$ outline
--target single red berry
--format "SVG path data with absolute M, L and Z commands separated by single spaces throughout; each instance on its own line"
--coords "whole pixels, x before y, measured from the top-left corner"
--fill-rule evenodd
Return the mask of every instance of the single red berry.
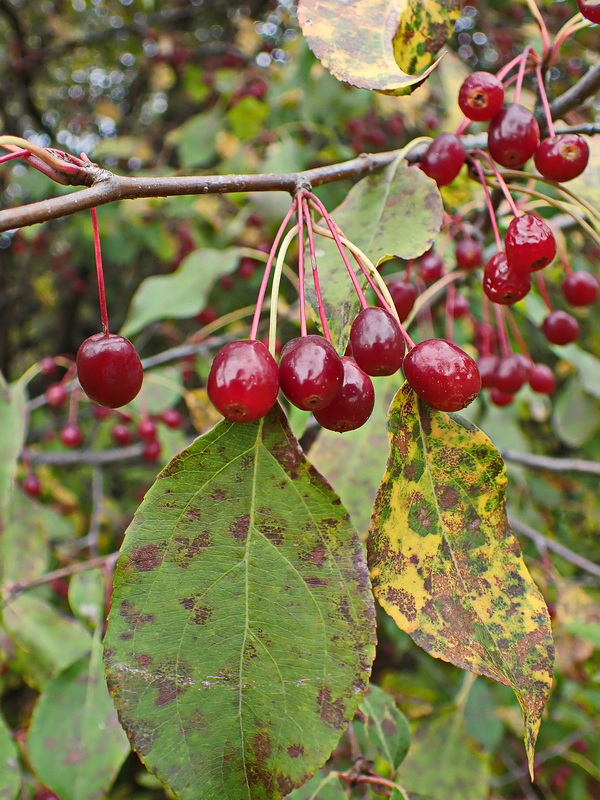
M 420 257 L 418 261 L 419 275 L 425 283 L 430 284 L 438 280 L 442 277 L 444 269 L 444 264 L 442 258 L 432 249 Z
M 276 402 L 279 385 L 277 364 L 266 347 L 261 342 L 254 340 L 230 342 L 218 352 L 212 364 L 207 383 L 207 390 L 209 398 L 213 404 L 226 419 L 235 422 L 250 422 L 264 417 Z
M 343 370 L 343 381 L 342 386 L 336 397 L 329 405 L 314 412 L 315 419 L 324 428 L 342 433 L 359 428 L 367 421 L 373 410 L 375 399 L 373 384 L 369 376 L 364 372 L 360 368 L 352 358 L 343 355 L 341 359 Z
M 520 104 L 514 103 L 503 108 L 491 121 L 488 128 L 488 150 L 493 159 L 502 166 L 513 169 L 517 169 L 524 165 L 534 153 L 539 143 L 540 136 L 539 125 L 531 112 Z
M 563 294 L 568 303 L 573 306 L 580 307 L 591 305 L 595 302 L 598 296 L 599 288 L 599 282 L 594 276 L 587 272 L 583 271 L 574 272 L 567 276 L 562 285 Z
M 227 292 L 232 290 L 234 286 L 235 282 L 233 277 L 229 274 L 221 277 L 219 281 L 219 284 L 222 289 Z
M 577 0 L 579 10 L 585 18 L 596 24 L 600 24 L 600 3 L 596 0 Z
M 470 308 L 469 301 L 463 295 L 456 293 L 453 297 L 449 298 L 446 308 L 448 314 L 449 314 L 455 319 L 464 318 L 469 312 Z
M 68 393 L 63 384 L 55 383 L 49 386 L 45 393 L 45 397 L 48 404 L 51 408 L 59 408 L 63 406 L 68 398 Z
M 84 391 L 95 403 L 112 408 L 124 406 L 136 397 L 141 388 L 143 380 L 143 368 L 138 354 L 130 341 L 120 335 L 99 333 L 85 340 L 80 346 L 76 358 L 78 378 Z
M 106 418 L 111 415 L 112 409 L 94 404 L 92 406 L 92 415 L 96 420 L 100 421 Z
M 483 249 L 480 243 L 469 237 L 465 237 L 457 242 L 455 248 L 455 255 L 457 267 L 464 270 L 472 270 L 481 266 L 483 262 Z
M 210 324 L 218 319 L 218 312 L 214 308 L 207 306 L 195 316 L 195 320 L 203 326 L 205 326 Z
M 399 325 L 396 319 L 385 309 L 376 307 L 370 307 L 364 309 L 356 318 L 351 326 L 350 337 L 353 358 L 361 369 L 367 374 L 373 376 L 393 375 L 401 367 L 405 351 L 405 342 Z
M 564 133 L 542 140 L 534 155 L 535 166 L 542 176 L 558 182 L 565 182 L 573 179 L 581 174 L 586 168 L 589 158 L 589 147 L 585 139 L 578 134 L 570 133 Z
M 136 429 L 139 437 L 142 441 L 152 441 L 156 439 L 157 433 L 157 427 L 155 422 L 149 417 L 144 417 L 138 424 Z
M 404 359 L 403 369 L 406 379 L 417 395 L 426 403 L 437 410 L 450 412 L 462 409 L 474 400 L 481 388 L 481 377 L 474 360 L 456 345 L 444 339 L 430 339 L 419 343 L 409 350 Z
M 489 121 L 502 109 L 504 102 L 504 87 L 501 81 L 493 74 L 481 71 L 476 71 L 467 77 L 459 89 L 458 102 L 460 109 L 467 118 L 474 121 Z
M 40 360 L 39 367 L 40 372 L 43 376 L 48 377 L 52 375 L 56 370 L 56 363 L 54 358 L 50 357 L 45 357 Z
M 516 354 L 513 354 L 499 358 L 493 378 L 493 385 L 502 392 L 509 394 L 514 394 L 520 390 L 527 380 L 528 370 L 520 356 Z
M 72 448 L 76 448 L 80 447 L 84 440 L 84 436 L 79 426 L 73 423 L 67 423 L 60 431 L 60 441 L 67 447 Z
M 465 162 L 466 154 L 463 144 L 458 137 L 450 133 L 442 133 L 433 140 L 427 149 L 420 162 L 420 167 L 425 174 L 434 179 L 438 186 L 444 186 L 450 183 L 456 178 Z
M 482 382 L 482 387 L 487 388 L 494 386 L 495 373 L 499 362 L 498 356 L 491 354 L 487 354 L 479 357 L 477 364 Z
M 401 322 L 404 322 L 409 315 L 414 305 L 416 299 L 418 295 L 418 291 L 415 285 L 408 281 L 395 281 L 388 284 L 388 289 Z
M 540 270 L 550 264 L 556 255 L 557 249 L 556 241 L 551 229 L 541 218 L 528 214 L 512 218 L 505 235 L 505 246 L 506 258 L 509 269 L 524 272 L 531 272 Z
M 133 435 L 130 429 L 125 425 L 120 423 L 113 426 L 111 430 L 111 436 L 116 445 L 123 446 L 127 446 L 133 442 Z
M 492 387 L 490 391 L 490 398 L 493 404 L 499 407 L 509 406 L 514 400 L 514 395 L 510 393 L 504 392 L 496 387 Z
M 474 334 L 474 343 L 479 355 L 483 356 L 497 351 L 499 346 L 498 335 L 495 327 L 488 322 L 482 321 L 476 323 Z
M 250 280 L 254 275 L 256 271 L 257 266 L 257 262 L 253 259 L 248 257 L 243 257 L 238 268 L 237 273 L 240 278 L 244 280 Z
M 484 270 L 483 287 L 485 293 L 492 302 L 502 305 L 511 305 L 526 296 L 531 288 L 532 281 L 530 273 L 513 270 L 509 268 L 505 253 L 499 250 L 487 263 Z
M 558 345 L 565 345 L 573 342 L 578 339 L 580 330 L 578 322 L 573 316 L 566 312 L 560 310 L 551 312 L 544 320 L 541 327 L 545 337 L 550 343 Z
M 169 428 L 174 429 L 178 429 L 183 425 L 184 419 L 182 414 L 176 408 L 167 408 L 160 415 L 160 419 L 163 424 Z
M 344 377 L 344 368 L 339 356 L 331 344 L 319 335 L 308 335 L 291 340 L 283 346 L 279 366 L 279 377 L 281 390 L 292 404 L 304 410 L 314 411 L 325 407 L 331 403 L 341 389 Z
M 530 366 L 528 377 L 529 384 L 532 390 L 538 393 L 548 395 L 553 394 L 556 388 L 556 381 L 553 373 L 550 367 L 542 363 L 535 363 Z
M 22 491 L 28 496 L 32 498 L 38 498 L 41 494 L 41 484 L 38 477 L 33 473 L 28 473 L 22 481 L 21 486 Z
M 160 442 L 156 439 L 145 443 L 142 452 L 142 458 L 146 461 L 151 463 L 157 461 L 160 455 L 162 448 Z

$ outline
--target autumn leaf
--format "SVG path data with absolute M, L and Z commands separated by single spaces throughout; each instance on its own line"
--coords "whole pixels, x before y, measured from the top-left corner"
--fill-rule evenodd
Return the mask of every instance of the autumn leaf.
M 431 655 L 513 687 L 524 714 L 526 748 L 531 766 L 542 712 L 551 687 L 554 655 L 548 610 L 523 561 L 520 547 L 508 524 L 505 508 L 506 475 L 503 460 L 486 435 L 460 416 L 436 412 L 418 400 L 406 383 L 392 403 L 388 425 L 391 447 L 387 471 L 376 498 L 368 542 L 368 555 L 376 598 L 404 632 Z

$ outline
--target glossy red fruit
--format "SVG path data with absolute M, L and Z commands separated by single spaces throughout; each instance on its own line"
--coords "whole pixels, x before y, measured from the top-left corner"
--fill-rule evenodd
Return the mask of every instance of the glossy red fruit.
M 104 406 L 100 406 L 94 403 L 91 408 L 92 415 L 96 420 L 100 421 L 106 418 L 111 415 L 112 411 L 111 409 Z
M 418 263 L 419 274 L 423 281 L 428 284 L 433 283 L 443 276 L 444 264 L 440 255 L 433 250 L 429 250 L 419 258 Z
M 142 452 L 142 457 L 146 462 L 152 463 L 157 461 L 161 453 L 162 448 L 160 443 L 156 438 L 155 440 L 149 441 L 145 443 Z
M 341 389 L 344 376 L 344 368 L 339 356 L 331 344 L 319 335 L 310 335 L 294 339 L 286 343 L 281 352 L 279 367 L 279 377 L 281 390 L 292 404 L 304 410 L 314 411 L 325 407 L 331 403 Z
M 478 358 L 477 363 L 478 368 L 481 378 L 483 388 L 491 388 L 494 384 L 495 373 L 499 360 L 498 356 L 491 354 L 487 354 Z
M 167 427 L 173 429 L 178 429 L 183 425 L 184 419 L 182 414 L 176 408 L 167 408 L 160 415 L 161 422 Z
M 405 321 L 409 315 L 414 305 L 416 299 L 418 295 L 418 291 L 415 285 L 408 281 L 396 281 L 388 284 L 388 289 L 401 322 Z
M 130 341 L 120 335 L 99 333 L 88 338 L 80 345 L 76 360 L 79 381 L 86 394 L 97 404 L 112 408 L 121 407 L 132 401 L 140 391 L 143 380 L 143 368 L 138 354 Z
M 585 18 L 596 24 L 600 24 L 600 3 L 596 0 L 577 0 L 579 10 Z
M 561 310 L 552 312 L 543 320 L 541 328 L 545 337 L 550 343 L 558 345 L 565 345 L 573 342 L 578 339 L 580 330 L 577 320 L 571 315 Z
M 580 307 L 591 305 L 596 301 L 599 291 L 599 281 L 592 275 L 584 271 L 574 272 L 567 276 L 562 285 L 563 294 L 568 303 L 573 306 Z
M 60 431 L 60 441 L 67 447 L 72 448 L 76 448 L 80 447 L 84 440 L 84 436 L 79 426 L 73 423 L 67 423 Z
M 401 367 L 405 351 L 405 342 L 399 325 L 396 319 L 386 309 L 375 307 L 364 308 L 356 318 L 351 326 L 350 337 L 353 358 L 361 369 L 367 374 L 373 376 L 393 375 Z
M 504 392 L 496 387 L 492 387 L 490 391 L 490 398 L 493 404 L 499 407 L 504 407 L 510 405 L 514 400 L 514 395 L 510 393 Z
M 541 218 L 528 214 L 512 218 L 505 235 L 505 250 L 507 262 L 510 269 L 522 272 L 531 272 L 541 270 L 553 261 L 557 251 L 556 241 L 551 229 Z
M 41 484 L 38 477 L 33 472 L 26 475 L 21 484 L 22 491 L 28 496 L 32 498 L 38 498 L 41 494 Z
M 58 383 L 54 383 L 49 386 L 45 393 L 45 397 L 46 401 L 51 408 L 59 408 L 64 405 L 68 397 L 67 391 L 63 385 Z
M 150 417 L 146 417 L 139 421 L 136 429 L 139 437 L 142 441 L 152 441 L 156 439 L 157 435 L 157 427 L 155 422 Z
M 476 241 L 469 237 L 465 237 L 457 242 L 455 248 L 455 256 L 458 269 L 472 270 L 481 266 L 483 262 L 483 247 Z
M 250 422 L 264 417 L 276 402 L 279 385 L 279 380 L 277 364 L 264 344 L 255 340 L 229 342 L 218 352 L 212 364 L 207 383 L 207 392 L 210 400 L 220 413 L 227 419 L 234 422 Z
M 582 136 L 572 133 L 566 133 L 543 139 L 534 154 L 534 163 L 540 174 L 549 179 L 559 182 L 566 182 L 580 175 L 586 168 L 589 158 L 589 147 L 586 141 Z
M 553 394 L 556 388 L 556 380 L 550 367 L 542 363 L 534 363 L 529 367 L 528 381 L 532 390 L 538 393 L 548 395 Z
M 513 354 L 499 358 L 493 378 L 493 385 L 502 392 L 509 394 L 514 394 L 520 390 L 527 380 L 528 370 L 520 356 L 516 354 Z
M 483 287 L 485 293 L 492 302 L 502 305 L 512 305 L 525 296 L 531 288 L 532 281 L 530 273 L 513 270 L 509 268 L 504 252 L 498 251 L 487 263 L 484 270 Z
M 469 313 L 470 309 L 469 302 L 463 295 L 457 293 L 450 299 L 449 299 L 446 307 L 447 313 L 451 315 L 455 319 L 463 318 Z
M 456 178 L 465 162 L 466 154 L 463 144 L 458 137 L 450 133 L 442 133 L 433 140 L 427 149 L 420 162 L 420 167 L 423 172 L 435 180 L 438 186 L 444 186 L 450 183 Z
M 417 395 L 430 406 L 441 411 L 457 411 L 465 407 L 474 400 L 481 388 L 481 378 L 475 361 L 455 344 L 443 339 L 430 339 L 419 343 L 409 350 L 404 359 L 403 369 L 406 379 Z
M 57 366 L 54 358 L 50 357 L 43 357 L 39 363 L 39 369 L 42 376 L 48 377 L 52 375 L 56 370 Z
M 517 169 L 524 165 L 534 153 L 539 143 L 540 137 L 539 125 L 531 112 L 520 104 L 513 103 L 503 108 L 491 121 L 488 128 L 488 150 L 493 159 L 502 166 L 513 169 Z
M 502 109 L 504 101 L 504 88 L 502 82 L 493 74 L 481 71 L 476 71 L 467 77 L 459 89 L 458 102 L 460 109 L 467 118 L 474 121 L 489 121 Z
M 324 428 L 342 433 L 359 428 L 367 421 L 373 410 L 375 398 L 373 384 L 369 376 L 364 372 L 360 368 L 352 358 L 344 356 L 341 358 L 343 370 L 343 381 L 342 386 L 337 396 L 327 407 L 317 410 L 314 414 L 316 421 Z
M 133 442 L 133 434 L 129 427 L 120 423 L 113 426 L 111 430 L 111 436 L 116 445 L 123 446 L 127 446 Z

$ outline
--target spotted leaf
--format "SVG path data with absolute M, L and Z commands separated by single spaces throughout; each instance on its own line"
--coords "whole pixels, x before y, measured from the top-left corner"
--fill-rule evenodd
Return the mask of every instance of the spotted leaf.
M 506 475 L 503 460 L 486 435 L 460 416 L 436 412 L 418 400 L 406 383 L 392 403 L 388 425 L 391 447 L 387 470 L 376 498 L 368 542 L 368 555 L 376 597 L 402 630 L 431 655 L 513 687 L 525 717 L 525 742 L 531 765 L 541 715 L 551 687 L 554 654 L 548 610 L 523 561 L 519 545 L 508 524 L 505 509 Z
M 393 774 L 406 755 L 410 742 L 410 729 L 406 718 L 398 708 L 390 695 L 372 683 L 363 700 L 353 722 L 353 729 L 362 755 L 376 763 L 378 759 L 383 759 Z
M 374 607 L 362 546 L 337 496 L 303 456 L 278 407 L 265 420 L 243 424 L 222 422 L 169 462 L 147 494 L 126 535 L 116 574 L 105 650 L 109 686 L 122 721 L 138 754 L 179 799 L 216 798 L 223 800 L 265 800 L 279 798 L 306 781 L 327 758 L 354 713 L 364 691 L 374 653 Z
M 412 0 L 299 0 L 298 9 L 299 23 L 310 47 L 326 68 L 337 78 L 358 87 L 375 90 L 388 94 L 406 94 L 423 82 L 436 65 L 432 60 L 451 31 L 458 4 L 455 0 L 428 0 L 424 2 Z M 417 74 L 407 74 L 400 63 L 400 57 L 403 63 L 424 65 L 428 68 Z M 427 10 L 419 11 L 417 5 L 425 5 Z
M 0 715 L 0 800 L 14 800 L 19 796 L 21 787 L 21 779 L 18 756 L 17 746 L 13 740 L 10 732 L 5 723 L 4 719 Z

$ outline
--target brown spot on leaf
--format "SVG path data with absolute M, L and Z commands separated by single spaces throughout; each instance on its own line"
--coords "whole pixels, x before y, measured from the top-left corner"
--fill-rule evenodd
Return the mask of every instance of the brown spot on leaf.
M 271 740 L 269 732 L 265 730 L 261 730 L 255 734 L 252 739 L 252 749 L 258 764 L 263 764 L 271 754 Z
M 326 561 L 326 549 L 323 543 L 319 543 L 308 553 L 302 557 L 311 561 L 320 569 Z
M 196 520 L 200 519 L 200 514 L 198 510 L 196 509 L 189 509 L 185 514 L 186 518 L 187 518 L 191 520 Z
M 288 747 L 287 749 L 288 755 L 292 758 L 297 758 L 304 754 L 304 747 L 300 744 L 296 744 Z
M 321 586 L 327 586 L 329 582 L 327 581 L 329 580 L 316 577 L 305 577 L 305 583 L 309 586 L 313 588 Z
M 437 500 L 439 505 L 442 509 L 447 510 L 455 508 L 459 501 L 459 494 L 457 490 L 452 487 L 446 486 L 436 486 Z
M 197 605 L 197 600 L 202 595 L 195 595 L 195 596 L 183 598 L 179 600 L 179 604 L 183 606 L 187 610 L 192 612 L 192 620 L 195 624 L 202 625 L 206 623 L 212 616 L 212 608 L 205 605 Z
M 125 600 L 120 604 L 119 611 L 119 615 L 125 619 L 129 623 L 137 627 L 147 623 L 151 623 L 155 621 L 155 616 L 152 614 L 144 614 L 129 601 Z
M 335 729 L 341 728 L 344 722 L 345 706 L 341 698 L 332 701 L 330 689 L 324 688 L 319 691 L 317 698 L 317 702 L 319 709 L 319 714 L 324 723 Z
M 132 551 L 130 557 L 130 561 L 138 572 L 148 572 L 157 569 L 162 563 L 163 557 L 158 547 L 154 544 L 140 545 Z
M 230 533 L 239 541 L 245 541 L 248 534 L 250 523 L 250 518 L 248 514 L 237 517 L 232 523 L 229 528 Z
M 387 590 L 386 595 L 386 600 L 398 608 L 403 615 L 410 621 L 414 621 L 417 617 L 417 611 L 414 597 L 408 592 L 402 589 L 398 589 L 390 586 Z
M 391 736 L 397 733 L 397 727 L 393 720 L 387 717 L 382 720 L 381 727 L 385 734 Z
M 70 765 L 74 765 L 82 763 L 84 759 L 84 756 L 82 752 L 78 750 L 74 750 L 70 752 L 62 762 L 65 766 Z

